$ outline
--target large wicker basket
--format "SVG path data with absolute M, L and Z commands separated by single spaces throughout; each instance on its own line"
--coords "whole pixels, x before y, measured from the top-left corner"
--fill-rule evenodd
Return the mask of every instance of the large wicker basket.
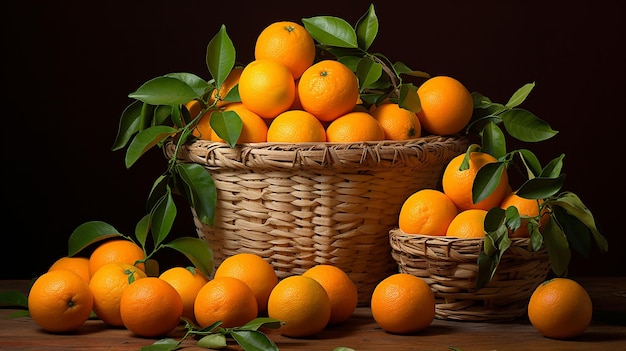
M 198 141 L 183 147 L 177 157 L 183 162 L 191 162 L 203 165 L 213 177 L 217 190 L 217 203 L 213 228 L 201 223 L 194 212 L 194 219 L 199 237 L 204 238 L 213 250 L 216 267 L 227 257 L 240 252 L 256 253 L 270 262 L 277 272 L 279 279 L 300 273 L 317 264 L 332 264 L 345 270 L 357 285 L 360 305 L 368 304 L 375 285 L 398 268 L 392 258 L 388 237 L 389 230 L 396 226 L 401 205 L 408 196 L 419 189 L 436 187 L 444 167 L 453 157 L 465 151 L 469 143 L 466 137 L 445 137 L 433 136 L 402 142 L 281 144 L 277 143 L 257 143 L 237 145 L 234 149 L 220 142 Z M 166 157 L 172 158 L 175 146 L 170 144 L 165 147 Z
M 423 278 L 430 286 L 436 297 L 436 318 L 463 321 L 504 321 L 517 319 L 525 315 L 530 297 L 537 286 L 545 280 L 550 269 L 549 257 L 545 248 L 533 252 L 529 238 L 512 238 L 512 244 L 502 257 L 493 279 L 484 287 L 479 290 L 475 289 L 478 270 L 477 260 L 483 245 L 483 239 L 466 239 L 408 234 L 395 227 L 389 232 L 392 256 L 397 263 L 400 272 L 407 273 Z

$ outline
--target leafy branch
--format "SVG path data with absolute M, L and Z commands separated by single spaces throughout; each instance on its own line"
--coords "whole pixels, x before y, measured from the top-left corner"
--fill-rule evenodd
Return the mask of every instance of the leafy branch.
M 497 208 L 490 209 L 487 214 L 484 225 L 486 233 L 483 250 L 478 259 L 479 270 L 476 289 L 482 288 L 492 279 L 502 256 L 512 243 L 507 233 L 520 228 L 523 219 L 527 220 L 532 250 L 536 251 L 545 245 L 553 272 L 559 276 L 566 276 L 571 256 L 571 247 L 586 258 L 593 243 L 603 252 L 608 251 L 608 243 L 599 231 L 594 216 L 575 193 L 562 191 L 565 176 L 562 172 L 564 155 L 558 156 L 542 167 L 536 155 L 528 149 L 522 149 L 507 151 L 505 131 L 512 137 L 523 142 L 540 142 L 555 136 L 558 132 L 553 130 L 550 125 L 530 112 L 519 107 L 526 99 L 534 87 L 535 83 L 529 83 L 517 90 L 506 104 L 495 103 L 485 96 L 475 92 L 472 94 L 474 102 L 474 114 L 466 129 L 467 133 L 476 132 L 480 137 L 482 146 L 474 144 L 469 147 L 460 169 L 467 169 L 469 165 L 469 153 L 477 149 L 489 153 L 498 159 L 498 162 L 486 165 L 479 170 L 473 185 L 473 202 L 479 202 L 494 191 L 504 171 L 513 168 L 518 170 L 526 179 L 516 191 L 517 195 L 524 198 L 537 200 L 540 212 L 536 217 L 522 216 L 514 206 L 505 209 Z
M 246 351 L 266 351 L 279 350 L 275 343 L 259 330 L 261 327 L 277 329 L 284 323 L 272 318 L 263 317 L 254 319 L 242 326 L 227 328 L 221 327 L 222 322 L 217 322 L 204 328 L 198 328 L 187 321 L 185 327 L 186 333 L 181 339 L 177 340 L 170 338 L 160 339 L 151 345 L 140 348 L 143 351 L 172 351 L 180 349 L 183 342 L 189 337 L 195 337 L 199 338 L 197 346 L 209 349 L 220 349 L 228 347 L 227 338 L 231 338 Z

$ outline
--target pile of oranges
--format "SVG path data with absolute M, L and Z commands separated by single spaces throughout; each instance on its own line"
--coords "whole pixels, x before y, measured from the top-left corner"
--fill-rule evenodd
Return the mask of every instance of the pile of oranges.
M 453 135 L 463 130 L 470 120 L 473 112 L 473 101 L 470 93 L 461 82 L 449 76 L 437 76 L 429 78 L 419 86 L 417 93 L 421 102 L 421 112 L 415 113 L 402 107 L 390 99 L 367 106 L 361 99 L 358 78 L 350 68 L 338 60 L 324 59 L 316 62 L 316 44 L 303 25 L 289 21 L 271 23 L 258 35 L 255 46 L 255 59 L 246 65 L 234 67 L 219 88 L 214 89 L 209 100 L 210 107 L 203 111 L 204 104 L 198 100 L 189 101 L 186 106 L 191 116 L 197 116 L 205 110 L 192 134 L 201 140 L 224 141 L 210 125 L 211 114 L 216 111 L 234 111 L 241 118 L 242 128 L 236 143 L 283 142 L 291 143 L 312 142 L 356 142 L 415 139 L 426 133 L 441 135 Z M 225 97 L 236 87 L 240 98 L 233 101 Z
M 357 288 L 346 272 L 332 265 L 316 265 L 304 272 L 279 281 L 275 271 L 268 261 L 253 253 L 239 253 L 224 259 L 211 279 L 192 267 L 171 267 L 158 275 L 148 276 L 143 261 L 145 256 L 141 248 L 129 239 L 113 239 L 99 244 L 89 257 L 62 257 L 52 264 L 48 271 L 35 280 L 28 296 L 28 306 L 31 317 L 43 329 L 53 332 L 64 332 L 77 330 L 93 315 L 111 327 L 125 328 L 137 335 L 145 337 L 165 336 L 181 324 L 181 318 L 202 328 L 221 322 L 223 328 L 239 327 L 260 316 L 268 316 L 283 322 L 279 333 L 292 337 L 308 336 L 319 332 L 327 326 L 345 321 L 353 314 L 358 302 Z
M 398 224 L 403 233 L 464 238 L 481 238 L 485 236 L 484 221 L 488 211 L 496 206 L 506 210 L 509 206 L 515 206 L 521 216 L 527 221 L 524 217 L 535 217 L 539 215 L 539 201 L 518 196 L 511 188 L 506 170 L 504 171 L 496 188 L 489 196 L 475 203 L 472 197 L 472 190 L 477 173 L 484 165 L 497 162 L 496 158 L 486 152 L 474 151 L 469 153 L 469 168 L 461 170 L 460 166 L 467 154 L 458 155 L 446 165 L 441 179 L 442 189 L 425 189 L 415 192 L 406 199 L 400 211 Z M 529 230 L 525 222 L 518 229 L 509 232 L 509 237 L 529 237 Z

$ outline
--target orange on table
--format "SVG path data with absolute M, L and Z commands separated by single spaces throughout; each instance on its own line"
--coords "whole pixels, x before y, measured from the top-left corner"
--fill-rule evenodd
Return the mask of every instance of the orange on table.
M 194 312 L 197 323 L 202 327 L 206 327 L 218 321 L 222 321 L 222 327 L 227 328 L 240 326 L 250 321 L 258 316 L 258 308 L 255 295 L 252 289 L 245 283 L 241 280 L 230 276 L 220 276 L 211 280 L 202 287 L 198 293 L 194 305 Z
M 445 236 L 460 238 L 481 238 L 485 237 L 484 220 L 488 211 L 481 209 L 469 209 L 458 213 L 450 223 Z
M 63 269 L 71 271 L 77 274 L 88 284 L 90 279 L 89 268 L 89 260 L 87 257 L 71 256 L 73 257 L 65 256 L 58 259 L 49 267 L 48 271 Z
M 270 119 L 287 110 L 291 107 L 295 98 L 295 81 L 289 69 L 283 65 L 274 61 L 266 60 L 254 60 L 244 67 L 239 80 L 239 93 L 241 101 L 249 110 L 257 114 L 263 118 Z
M 417 92 L 421 106 L 421 111 L 417 115 L 423 129 L 432 134 L 441 135 L 448 135 L 455 134 L 462 131 L 467 125 L 472 117 L 473 109 L 473 100 L 471 94 L 461 82 L 454 78 L 447 76 L 435 76 L 427 80 L 418 87 Z
M 469 164 L 469 168 L 461 171 L 460 168 L 466 154 L 464 153 L 454 157 L 446 166 L 442 178 L 442 184 L 443 192 L 451 198 L 459 210 L 463 210 L 475 208 L 489 210 L 494 207 L 498 207 L 506 195 L 511 191 L 506 170 L 503 173 L 500 182 L 490 195 L 477 203 L 473 203 L 472 196 L 472 190 L 475 178 L 480 168 L 489 163 L 497 162 L 496 158 L 489 154 L 484 152 L 475 151 L 470 153 Z
M 404 201 L 399 214 L 399 227 L 404 233 L 411 234 L 415 234 L 441 236 L 445 236 L 450 223 L 456 216 L 458 212 L 457 207 L 451 199 L 441 191 L 434 189 L 422 189 L 412 194 Z
M 519 214 L 523 216 L 534 217 L 538 216 L 539 212 L 539 201 L 535 199 L 528 199 L 517 195 L 516 192 L 510 192 L 503 200 L 499 207 L 506 210 L 509 206 L 515 206 Z M 509 232 L 509 237 L 529 237 L 528 223 L 528 219 L 522 217 L 520 227 L 513 231 Z
M 390 140 L 405 140 L 417 138 L 421 136 L 421 126 L 416 114 L 413 112 L 401 107 L 396 103 L 384 103 L 371 109 L 371 114 L 381 125 L 384 131 L 385 139 Z
M 142 248 L 132 241 L 124 239 L 114 239 L 100 243 L 91 254 L 89 258 L 89 269 L 91 277 L 101 266 L 107 263 L 116 262 L 122 262 L 134 265 L 141 270 L 145 272 L 145 264 L 142 262 L 138 263 L 136 262 L 145 260 L 145 254 Z
M 93 310 L 97 317 L 109 325 L 119 327 L 123 326 L 123 323 L 120 312 L 120 302 L 124 289 L 136 280 L 148 278 L 146 273 L 134 266 L 130 264 L 122 262 L 112 262 L 104 265 L 97 270 L 92 276 L 90 280 L 89 287 L 93 295 L 94 300 L 93 305 Z
M 324 287 L 313 278 L 301 275 L 294 275 L 281 279 L 269 296 L 267 313 L 269 317 L 279 320 L 285 323 L 278 330 L 282 335 L 295 338 L 312 336 L 322 331 L 327 325 L 330 319 L 331 313 L 331 305 L 329 296 Z
M 210 280 L 201 272 L 193 267 L 180 267 L 176 266 L 168 269 L 160 274 L 159 278 L 167 282 L 175 288 L 181 297 L 183 302 L 183 311 L 182 316 L 191 321 L 195 321 L 194 310 L 194 305 L 195 299 L 200 289 Z
M 299 78 L 306 69 L 313 64 L 316 54 L 316 47 L 313 39 L 307 30 L 300 24 L 290 21 L 279 21 L 268 25 L 259 35 L 256 40 L 254 53 L 256 60 L 269 60 L 278 62 L 288 68 L 294 79 Z
M 232 89 L 234 87 L 239 83 L 239 79 L 243 70 L 243 67 L 234 67 L 231 71 L 218 90 L 217 88 L 213 89 L 209 98 L 208 103 L 211 105 L 215 104 L 215 107 L 222 107 L 231 102 L 229 101 L 225 101 L 224 99 Z
M 332 121 L 326 129 L 326 138 L 328 142 L 354 142 L 377 141 L 381 141 L 385 138 L 383 129 L 379 122 L 370 114 L 365 112 L 350 112 Z
M 272 120 L 267 133 L 267 142 L 287 142 L 291 143 L 310 142 L 326 142 L 326 132 L 320 120 L 310 113 L 303 110 L 289 110 L 282 113 Z
M 357 77 L 349 68 L 340 62 L 335 60 L 323 60 L 312 65 L 303 73 L 298 82 L 298 94 L 301 106 L 305 110 L 311 113 L 322 121 L 329 122 L 353 110 L 359 97 L 359 89 Z
M 331 313 L 328 324 L 334 324 L 342 322 L 348 319 L 354 312 L 358 303 L 358 291 L 356 285 L 346 272 L 339 267 L 327 264 L 319 264 L 306 270 L 302 275 L 315 279 L 326 291 L 330 299 Z
M 256 300 L 259 314 L 267 309 L 267 301 L 272 290 L 278 282 L 278 277 L 272 265 L 260 256 L 252 253 L 238 253 L 224 259 L 222 263 L 217 267 L 214 276 L 215 278 L 224 277 L 232 277 L 240 280 L 250 287 L 254 294 Z
M 227 105 L 223 111 L 235 111 L 243 123 L 241 133 L 236 143 L 246 143 L 265 142 L 267 139 L 267 134 L 268 126 L 264 119 L 257 114 L 248 109 L 243 103 L 238 102 Z M 211 140 L 213 141 L 224 142 L 224 140 L 218 136 L 215 130 L 211 129 Z
M 583 334 L 590 324 L 592 319 L 593 311 L 593 306 L 590 297 L 585 289 L 577 281 L 567 278 L 553 278 L 542 283 L 534 290 L 529 301 L 528 308 L 528 316 L 531 323 L 536 330 L 542 335 L 549 338 L 558 339 L 571 339 Z
M 434 294 L 429 285 L 421 278 L 405 273 L 395 273 L 382 280 L 375 288 L 372 294 L 371 301 L 371 309 L 372 315 L 377 324 L 384 330 L 390 333 L 399 334 L 405 334 L 417 332 L 425 329 L 433 322 L 435 315 L 435 301 Z
M 149 277 L 135 281 L 131 284 L 123 291 L 120 302 L 120 312 L 124 327 L 135 334 L 145 337 L 150 337 L 165 336 L 179 325 L 181 316 L 183 311 L 183 303 L 181 297 L 174 287 L 164 280 L 157 277 Z
M 38 277 L 33 284 L 28 294 L 27 304 L 30 315 L 37 325 L 48 332 L 67 332 L 76 330 L 86 322 L 91 314 L 93 303 L 93 295 L 87 283 L 76 273 L 63 269 L 49 271 Z

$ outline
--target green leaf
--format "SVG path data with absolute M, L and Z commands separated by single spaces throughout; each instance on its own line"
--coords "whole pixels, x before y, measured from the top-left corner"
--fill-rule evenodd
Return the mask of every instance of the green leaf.
M 426 79 L 430 78 L 430 74 L 426 73 L 426 72 L 414 70 L 412 69 L 402 62 L 397 62 L 393 64 L 393 66 L 394 71 L 398 74 L 403 74 L 408 75 L 414 77 L 422 78 L 426 78 Z
M 5 291 L 0 293 L 0 307 L 4 308 L 9 307 L 28 308 L 28 300 L 27 296 L 23 293 L 19 291 Z
M 208 92 L 212 89 L 212 85 L 203 79 L 192 73 L 179 72 L 177 73 L 170 73 L 165 75 L 165 77 L 169 77 L 177 79 L 185 83 L 195 91 L 195 93 L 198 97 L 202 96 Z M 186 103 L 191 100 L 189 100 L 184 103 Z
M 358 61 L 356 72 L 358 79 L 360 87 L 360 92 L 367 88 L 374 83 L 381 77 L 382 73 L 382 65 L 368 58 L 363 58 Z
M 370 4 L 367 12 L 357 21 L 356 30 L 357 39 L 358 45 L 362 50 L 367 51 L 372 44 L 378 33 L 379 28 L 379 24 L 377 16 L 375 12 L 374 5 Z
M 218 88 L 222 85 L 235 65 L 235 60 L 236 52 L 232 41 L 227 34 L 225 25 L 222 25 L 218 33 L 212 38 L 207 47 L 206 62 L 209 72 L 214 79 Z
M 129 168 L 147 151 L 154 146 L 158 144 L 177 132 L 175 128 L 167 126 L 154 126 L 143 130 L 134 137 L 126 152 L 125 163 L 126 167 Z
M 532 82 L 534 83 L 528 83 L 523 86 L 516 91 L 511 97 L 505 106 L 506 108 L 511 109 L 512 109 L 518 106 L 522 103 L 523 103 L 534 87 L 536 83 Z
M 222 334 L 217 333 L 213 334 L 210 334 L 203 337 L 197 342 L 197 345 L 204 348 L 213 349 L 217 349 L 226 348 L 227 346 L 226 336 Z
M 156 207 L 152 209 L 150 223 L 151 221 L 151 231 L 153 236 L 155 248 L 157 247 L 169 234 L 174 222 L 177 212 L 177 210 L 169 187 L 167 194 L 161 198 Z
M 551 178 L 557 177 L 562 174 L 561 173 L 563 164 L 563 160 L 565 156 L 565 154 L 561 154 L 560 156 L 550 161 L 542 171 L 540 175 L 540 176 L 545 177 L 553 177 Z
M 557 223 L 554 217 L 552 217 L 553 220 L 547 221 L 542 228 L 541 231 L 543 235 L 544 244 L 548 252 L 551 266 L 554 273 L 558 276 L 566 276 L 571 256 L 569 245 L 567 239 L 559 225 Z
M 496 189 L 500 182 L 502 175 L 506 169 L 504 162 L 494 162 L 483 165 L 478 171 L 472 187 L 472 199 L 474 204 L 479 202 L 486 198 Z
M 502 118 L 505 128 L 509 134 L 520 141 L 529 142 L 537 142 L 549 139 L 556 135 L 558 132 L 552 129 L 548 123 L 540 119 L 530 112 L 522 109 L 511 109 L 503 112 L 500 116 Z
M 586 207 L 578 196 L 571 192 L 564 192 L 558 196 L 556 200 L 551 200 L 550 204 L 554 206 L 559 206 L 566 210 L 570 214 L 576 218 L 586 226 L 590 231 L 596 243 L 602 252 L 608 251 L 608 243 L 607 241 L 598 230 L 594 217 L 590 210 Z
M 415 113 L 419 112 L 421 109 L 421 104 L 419 98 L 417 94 L 417 87 L 410 83 L 406 83 L 399 86 L 400 90 L 399 99 L 399 106 Z
M 135 236 L 137 240 L 142 248 L 145 248 L 145 245 L 148 234 L 150 232 L 151 218 L 150 214 L 146 214 L 139 220 L 135 227 Z
M 579 220 L 568 212 L 559 207 L 553 207 L 555 218 L 556 216 L 558 222 L 561 226 L 567 238 L 571 248 L 572 248 L 587 260 L 591 249 L 591 239 L 590 230 Z
M 544 199 L 556 194 L 561 190 L 565 179 L 565 173 L 555 178 L 535 177 L 535 178 L 526 180 L 517 191 L 517 195 L 529 199 Z
M 506 141 L 505 136 L 501 129 L 496 124 L 492 122 L 488 122 L 483 128 L 481 133 L 481 137 L 483 152 L 487 152 L 493 156 L 497 159 L 501 159 L 503 157 L 507 154 L 506 147 Z
M 203 239 L 195 237 L 179 237 L 162 245 L 164 246 L 176 250 L 186 256 L 195 267 L 207 276 L 210 276 L 214 268 L 213 253 L 207 242 Z
M 493 103 L 492 102 L 488 97 L 477 92 L 472 92 L 471 95 L 472 96 L 474 109 L 485 109 L 491 107 Z
M 541 174 L 542 169 L 540 163 L 538 159 L 534 153 L 527 149 L 519 149 L 515 151 L 519 156 L 527 171 L 527 179 L 531 179 Z
M 143 103 L 135 99 L 132 103 L 125 108 L 120 119 L 118 130 L 112 149 L 114 151 L 121 149 L 126 146 L 131 137 L 140 130 L 141 122 L 142 121 L 141 114 Z
M 180 112 L 179 105 L 170 106 L 166 105 L 158 105 L 154 110 L 154 114 L 152 120 L 151 126 L 158 125 L 162 125 L 167 119 L 171 117 L 173 124 L 179 128 L 181 128 L 183 125 L 180 118 Z
M 146 209 L 148 212 L 155 207 L 156 207 L 161 198 L 165 196 L 170 190 L 170 186 L 169 184 L 172 177 L 171 173 L 167 172 L 159 176 L 154 182 L 149 194 L 146 206 Z
M 180 343 L 174 339 L 170 338 L 166 338 L 158 340 L 152 344 L 147 346 L 143 346 L 139 349 L 142 351 L 173 351 L 179 349 Z
M 246 351 L 268 351 L 273 350 L 277 351 L 279 350 L 275 343 L 264 334 L 261 332 L 254 330 L 241 330 L 237 329 L 230 332 L 231 337 Z
M 239 115 L 234 111 L 216 111 L 211 114 L 209 121 L 211 127 L 219 137 L 228 143 L 231 148 L 235 146 L 243 128 L 243 123 Z
M 358 48 L 357 35 L 355 31 L 350 24 L 343 19 L 331 16 L 316 16 L 318 17 L 303 18 L 302 21 L 305 27 L 314 40 L 321 44 L 343 48 Z
M 89 221 L 78 226 L 71 234 L 68 240 L 68 256 L 73 256 L 89 245 L 95 242 L 106 239 L 118 236 L 123 236 L 119 231 L 112 226 L 102 221 Z
M 484 224 L 484 228 L 487 233 L 492 232 L 496 232 L 504 223 L 505 218 L 506 218 L 504 209 L 498 207 L 494 207 L 488 211 L 485 217 Z
M 242 330 L 257 330 L 262 327 L 267 328 L 273 329 L 277 329 L 281 327 L 284 323 L 276 319 L 267 317 L 258 317 L 237 328 L 237 329 Z
M 176 165 L 176 170 L 187 187 L 186 192 L 187 199 L 195 210 L 197 216 L 203 224 L 213 225 L 215 206 L 216 208 L 217 198 L 215 185 L 211 176 L 203 166 L 195 163 L 180 163 Z
M 479 290 L 487 285 L 491 280 L 494 274 L 499 263 L 498 260 L 499 260 L 498 255 L 494 254 L 490 256 L 481 251 L 477 260 L 478 272 L 476 282 L 476 290 Z
M 194 99 L 199 97 L 194 89 L 184 82 L 176 78 L 164 76 L 151 79 L 138 88 L 135 92 L 129 94 L 129 97 L 139 100 L 152 105 L 177 105 L 184 104 Z

